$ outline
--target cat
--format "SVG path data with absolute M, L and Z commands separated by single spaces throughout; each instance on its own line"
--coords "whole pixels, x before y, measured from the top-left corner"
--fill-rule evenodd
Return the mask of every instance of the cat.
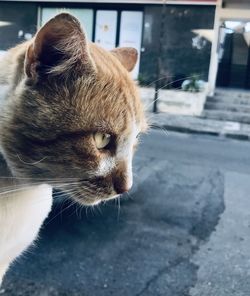
M 37 237 L 40 227 L 50 211 L 52 203 L 52 188 L 56 188 L 66 193 L 68 197 L 85 206 L 96 205 L 102 201 L 112 199 L 129 190 L 132 185 L 132 160 L 139 134 L 147 129 L 147 123 L 142 105 L 135 84 L 130 75 L 137 61 L 137 51 L 132 48 L 117 48 L 109 52 L 88 41 L 79 21 L 70 14 L 62 13 L 47 22 L 37 33 L 34 38 L 9 50 L 0 61 L 0 83 L 8 85 L 8 91 L 1 103 L 0 128 L 0 149 L 11 175 L 1 179 L 3 184 L 0 194 L 0 284 L 8 267 Z

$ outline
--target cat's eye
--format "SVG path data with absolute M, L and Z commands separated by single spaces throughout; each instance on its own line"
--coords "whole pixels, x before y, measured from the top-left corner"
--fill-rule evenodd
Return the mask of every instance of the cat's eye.
M 94 135 L 94 139 L 96 146 L 98 149 L 102 149 L 106 147 L 107 147 L 110 142 L 111 138 L 111 135 L 106 133 L 96 132 Z

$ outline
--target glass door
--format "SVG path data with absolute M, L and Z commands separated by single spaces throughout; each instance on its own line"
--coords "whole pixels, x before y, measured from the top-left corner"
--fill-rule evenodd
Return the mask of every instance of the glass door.
M 94 13 L 92 9 L 87 9 L 75 8 L 77 9 L 69 8 L 63 8 L 57 7 L 59 8 L 46 8 L 46 7 L 41 9 L 41 13 L 40 24 L 41 26 L 45 24 L 48 20 L 52 18 L 58 14 L 63 12 L 67 12 L 71 14 L 77 18 L 80 22 L 86 33 L 90 41 L 91 39 L 92 41 L 93 29 L 93 19 Z
M 117 11 L 107 10 L 97 10 L 96 16 L 96 20 L 95 43 L 99 44 L 99 45 L 108 50 L 113 50 L 116 46 L 117 23 L 117 15 L 118 15 Z
M 140 56 L 141 45 L 142 31 L 143 16 L 143 12 L 139 11 L 122 11 L 121 16 L 120 37 L 119 47 L 132 47 L 137 49 L 138 53 L 138 61 L 135 68 L 132 73 L 132 77 L 137 80 L 139 72 Z

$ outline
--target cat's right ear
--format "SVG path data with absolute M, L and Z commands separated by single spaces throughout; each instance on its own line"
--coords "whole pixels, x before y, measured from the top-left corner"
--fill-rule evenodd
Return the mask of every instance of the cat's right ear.
M 59 75 L 63 77 L 72 77 L 83 76 L 94 71 L 95 67 L 89 52 L 88 44 L 86 35 L 83 31 L 78 20 L 70 14 L 62 13 L 53 18 L 49 21 L 38 31 L 33 40 L 33 41 L 27 50 L 25 60 L 25 72 L 28 77 L 36 80 L 41 77 L 54 75 L 53 76 Z

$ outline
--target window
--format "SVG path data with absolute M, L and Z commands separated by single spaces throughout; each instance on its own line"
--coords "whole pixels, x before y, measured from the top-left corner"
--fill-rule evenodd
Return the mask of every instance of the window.
M 89 39 L 90 40 L 92 40 L 93 30 L 93 17 L 94 13 L 92 9 L 87 9 L 75 8 L 77 9 L 69 8 L 42 8 L 41 10 L 41 14 L 40 25 L 44 25 L 47 21 L 56 15 L 63 12 L 67 12 L 73 15 L 79 20 L 81 24 L 84 28 Z

